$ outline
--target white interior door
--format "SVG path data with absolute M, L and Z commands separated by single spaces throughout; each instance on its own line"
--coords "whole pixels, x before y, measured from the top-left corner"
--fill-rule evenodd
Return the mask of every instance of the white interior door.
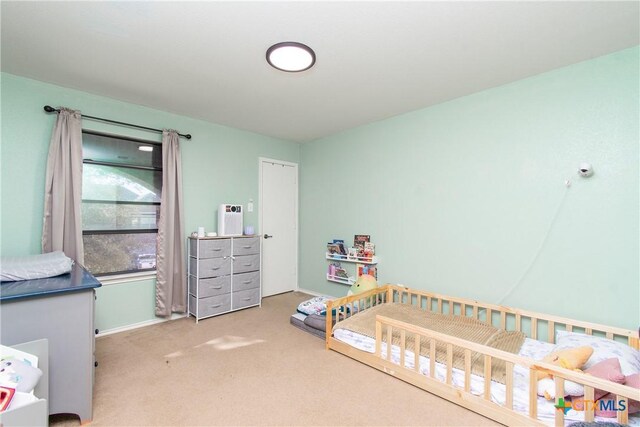
M 298 219 L 298 168 L 297 164 L 282 161 L 260 158 L 260 228 L 262 235 L 262 296 L 268 296 L 290 291 L 297 289 Z

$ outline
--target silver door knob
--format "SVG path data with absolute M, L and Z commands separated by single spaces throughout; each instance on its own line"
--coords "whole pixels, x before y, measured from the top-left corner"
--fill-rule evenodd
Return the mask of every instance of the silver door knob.
M 264 239 L 272 238 L 273 237 L 272 235 L 264 234 Z

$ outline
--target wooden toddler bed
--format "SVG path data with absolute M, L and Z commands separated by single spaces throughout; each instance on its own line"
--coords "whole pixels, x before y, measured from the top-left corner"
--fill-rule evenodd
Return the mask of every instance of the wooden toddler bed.
M 509 425 L 565 425 L 565 411 L 545 408 L 548 423 L 539 418 L 539 406 L 537 372 L 553 375 L 555 385 L 556 405 L 561 405 L 560 397 L 564 396 L 566 380 L 584 387 L 583 421 L 593 421 L 595 412 L 594 397 L 596 389 L 613 394 L 619 409 L 616 413 L 617 422 L 624 424 L 629 422 L 629 400 L 640 401 L 640 390 L 540 361 L 541 357 L 526 357 L 516 354 L 526 335 L 528 344 L 542 339 L 551 344 L 539 343 L 551 347 L 558 331 L 575 332 L 625 343 L 637 351 L 640 347 L 638 332 L 469 300 L 419 291 L 395 285 L 385 285 L 372 291 L 327 301 L 326 348 L 334 350 L 501 423 Z M 331 326 L 337 313 L 336 326 Z M 356 337 L 347 340 L 350 333 Z M 519 382 L 514 381 L 514 371 Z

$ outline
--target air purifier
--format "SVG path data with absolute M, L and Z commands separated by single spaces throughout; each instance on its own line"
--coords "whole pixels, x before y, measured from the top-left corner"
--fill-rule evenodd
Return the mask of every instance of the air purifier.
M 218 212 L 218 236 L 241 236 L 243 232 L 243 216 L 242 205 L 224 204 L 220 204 Z

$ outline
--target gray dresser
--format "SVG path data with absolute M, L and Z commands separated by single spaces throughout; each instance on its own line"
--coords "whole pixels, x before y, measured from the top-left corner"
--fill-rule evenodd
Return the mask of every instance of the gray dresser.
M 241 236 L 233 237 L 189 238 L 188 253 L 188 312 L 198 320 L 240 309 L 260 305 L 261 299 L 260 276 L 260 236 Z

